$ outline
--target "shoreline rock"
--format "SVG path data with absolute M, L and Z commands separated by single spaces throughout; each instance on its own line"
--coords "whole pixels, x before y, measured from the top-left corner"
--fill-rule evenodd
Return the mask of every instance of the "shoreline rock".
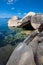
M 22 27 L 27 25 L 28 23 L 28 26 L 31 20 L 31 17 L 35 15 L 35 13 L 33 12 L 29 12 L 28 14 L 21 19 L 18 18 L 20 17 L 15 16 L 11 18 L 8 22 L 8 26 L 11 27 Z

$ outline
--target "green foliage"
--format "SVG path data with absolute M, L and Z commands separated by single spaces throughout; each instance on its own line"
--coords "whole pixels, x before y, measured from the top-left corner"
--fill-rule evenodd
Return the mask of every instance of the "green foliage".
M 26 31 L 21 28 L 16 28 L 12 31 L 14 32 L 11 32 L 7 31 L 5 37 L 2 37 L 2 40 L 0 40 L 1 41 L 0 44 L 0 64 L 3 65 L 4 64 L 5 65 L 9 58 L 12 52 L 17 45 L 25 39 L 28 35 L 29 33 L 30 35 L 30 30 L 28 34 L 27 35 L 27 31 L 25 32 Z M 15 33 L 16 31 L 16 35 Z
M 20 32 L 21 33 L 17 33 L 15 36 L 15 40 L 19 40 L 17 41 L 21 40 L 24 40 L 26 38 L 26 34 L 24 34 Z
M 16 28 L 12 31 L 14 32 L 7 33 L 10 31 L 6 32 L 7 36 L 6 34 L 5 36 L 0 43 L 0 47 L 4 46 L 8 44 L 16 45 L 24 40 L 28 35 L 29 33 L 30 35 L 30 30 L 28 34 L 27 35 L 27 31 L 25 34 L 25 30 L 21 28 Z M 16 33 L 15 34 L 15 32 L 16 32 Z

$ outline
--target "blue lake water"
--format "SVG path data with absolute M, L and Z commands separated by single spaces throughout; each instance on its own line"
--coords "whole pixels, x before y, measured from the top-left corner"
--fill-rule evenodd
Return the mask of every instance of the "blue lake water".
M 7 18 L 0 18 L 0 31 L 5 31 L 7 29 L 8 31 L 8 28 L 7 23 L 9 19 Z
M 9 18 L 0 18 L 0 32 L 4 34 L 8 31 L 11 31 L 8 26 L 8 22 Z
M 0 65 L 6 65 L 7 61 L 9 59 L 9 57 L 11 55 L 12 52 L 13 52 L 13 48 L 14 48 L 27 37 L 25 37 L 25 34 L 22 34 L 22 35 L 20 33 L 22 31 L 22 28 L 18 29 L 17 28 L 15 29 L 14 27 L 12 31 L 12 28 L 11 29 L 8 27 L 8 20 L 9 20 L 9 18 L 0 18 Z M 9 45 L 8 47 L 5 46 Z M 9 55 L 9 53 L 11 54 Z M 10 46 L 10 45 L 12 45 Z M 8 48 L 10 48 L 8 49 Z M 3 50 L 5 50 L 3 51 Z M 10 45 L 9 45 L 10 44 Z M 4 47 L 4 48 L 3 48 Z M 10 49 L 11 49 L 11 50 Z M 6 51 L 7 50 L 7 51 Z M 7 59 L 6 59 L 7 58 Z
M 9 20 L 9 18 L 0 18 L 0 47 L 1 47 L 7 44 L 14 44 L 16 42 L 16 43 L 21 42 L 23 38 L 24 39 L 22 36 L 20 36 L 20 33 L 18 37 L 18 34 L 20 32 L 21 29 L 18 29 L 17 28 L 16 29 L 14 28 L 13 30 L 12 28 L 11 29 L 8 27 L 8 20 Z M 19 37 L 19 38 L 18 38 Z
M 9 32 L 10 33 L 14 32 L 15 35 L 16 31 L 12 30 L 8 27 L 8 20 L 11 18 L 0 18 L 0 33 L 1 33 L 5 34 Z
M 10 44 L 11 46 L 16 46 L 16 44 L 15 44 L 15 40 L 14 40 L 15 34 L 18 32 L 18 30 L 11 30 L 11 29 L 9 29 L 9 27 L 8 27 L 8 20 L 9 20 L 9 18 L 0 18 L 0 65 L 6 65 L 7 61 L 9 57 L 9 53 L 11 54 L 13 50 L 13 47 L 11 47 L 12 49 L 10 50 L 10 48 L 9 48 L 10 46 L 8 46 L 9 50 L 8 51 L 6 46 Z M 4 47 L 4 51 L 2 49 Z M 5 57 L 5 56 L 7 56 Z M 7 57 L 7 59 L 6 58 Z M 6 51 L 7 50 L 7 51 Z M 10 51 L 9 50 L 10 50 Z
M 13 30 L 9 29 L 8 24 L 8 22 L 9 18 L 0 18 L 0 46 L 5 45 L 3 44 L 7 43 L 2 41 L 6 39 L 4 38 L 9 35 L 12 35 L 12 36 L 16 34 L 18 31 L 17 30 Z M 9 36 L 9 37 L 10 37 L 11 36 Z

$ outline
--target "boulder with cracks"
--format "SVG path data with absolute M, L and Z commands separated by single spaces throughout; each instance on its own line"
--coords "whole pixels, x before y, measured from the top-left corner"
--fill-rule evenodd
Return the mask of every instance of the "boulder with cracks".
M 26 40 L 24 40 L 25 41 L 19 44 L 15 49 L 10 57 L 6 65 L 36 65 L 34 58 L 38 45 L 37 39 L 39 38 L 36 35 L 38 35 L 38 32 L 37 31 L 34 31 Z M 29 41 L 26 43 L 26 41 Z M 32 41 L 32 42 L 31 41 Z M 28 44 L 27 44 L 28 43 Z
M 17 46 L 11 55 L 6 65 L 43 65 L 43 32 L 40 32 L 40 34 L 37 30 L 35 31 L 29 36 L 21 43 Z

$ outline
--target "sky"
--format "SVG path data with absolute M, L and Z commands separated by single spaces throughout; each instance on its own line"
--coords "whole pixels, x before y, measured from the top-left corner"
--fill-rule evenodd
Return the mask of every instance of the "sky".
M 31 11 L 31 12 L 42 13 L 43 13 L 43 0 L 0 0 L 0 18 L 6 18 L 7 17 L 8 18 L 13 16 L 17 16 L 22 17 L 26 15 L 27 13 Z

